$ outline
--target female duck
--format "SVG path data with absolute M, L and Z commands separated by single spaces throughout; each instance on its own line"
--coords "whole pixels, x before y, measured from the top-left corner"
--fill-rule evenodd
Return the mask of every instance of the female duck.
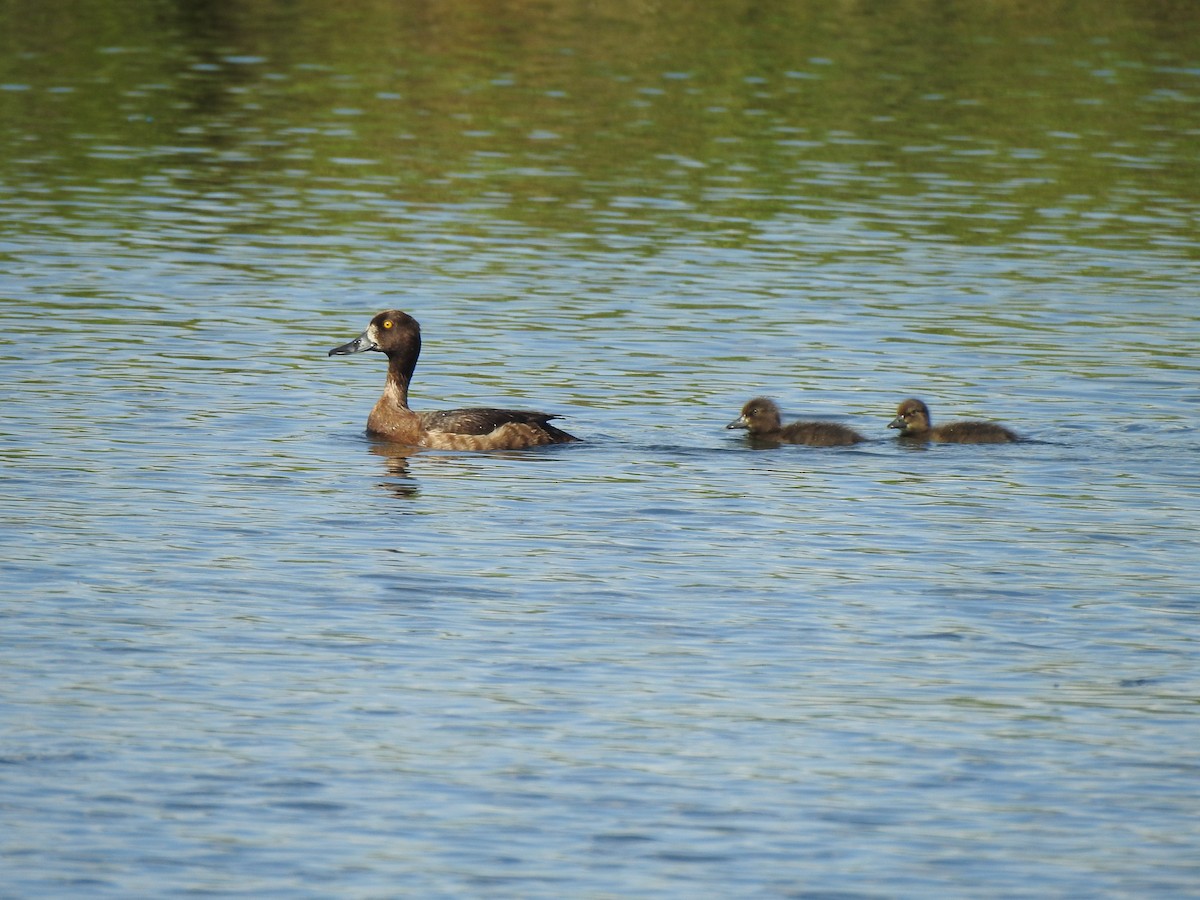
M 415 412 L 408 407 L 408 391 L 421 348 L 420 328 L 416 320 L 400 310 L 387 310 L 376 315 L 361 336 L 329 351 L 328 356 L 346 355 L 367 351 L 381 351 L 388 357 L 388 371 L 384 392 L 368 416 L 367 429 L 369 434 L 402 444 L 433 449 L 474 450 L 520 449 L 543 445 L 573 442 L 579 439 L 549 424 L 554 415 L 537 412 L 486 408 L 471 408 L 441 411 Z
M 925 403 L 919 399 L 911 398 L 899 403 L 897 415 L 889 424 L 889 428 L 901 429 L 898 437 L 953 443 L 1005 443 L 1021 440 L 1017 435 L 1005 427 L 995 423 L 979 421 L 962 421 L 949 423 L 935 427 L 931 426 L 929 410 Z
M 728 425 L 727 429 L 747 429 L 751 438 L 768 442 L 801 444 L 820 447 L 845 446 L 862 442 L 866 438 L 850 428 L 834 422 L 802 421 L 782 426 L 780 412 L 776 404 L 768 398 L 760 397 L 751 400 L 745 404 L 739 417 Z

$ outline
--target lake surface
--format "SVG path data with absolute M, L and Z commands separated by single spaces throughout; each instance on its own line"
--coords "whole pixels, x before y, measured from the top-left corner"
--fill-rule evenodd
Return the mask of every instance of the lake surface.
M 785 11 L 726 1 L 681 8 L 633 4 L 321 4 L 17 4 L 0 11 L 0 461 L 0 866 L 3 897 L 977 897 L 1200 896 L 1200 152 L 1200 7 L 1188 2 L 1083 2 L 1038 11 L 1019 3 L 794 4 Z M 411 399 L 416 408 L 492 405 L 555 411 L 583 444 L 496 454 L 421 453 L 367 440 L 362 427 L 384 379 L 382 356 L 326 357 L 388 306 L 414 314 L 426 340 Z M 724 427 L 758 393 L 776 398 L 787 416 L 840 420 L 872 438 L 858 447 L 757 449 Z M 1003 446 L 900 445 L 885 426 L 906 396 L 925 397 L 935 417 L 1003 420 L 1029 440 Z

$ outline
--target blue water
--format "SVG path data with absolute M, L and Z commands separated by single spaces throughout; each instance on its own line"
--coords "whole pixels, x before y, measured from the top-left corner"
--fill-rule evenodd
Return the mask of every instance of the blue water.
M 781 98 L 838 78 L 841 63 L 805 49 L 809 73 L 749 82 L 764 110 L 740 115 L 728 138 L 606 170 L 537 114 L 424 98 L 467 144 L 441 164 L 420 140 L 380 145 L 388 120 L 351 111 L 393 101 L 344 59 L 230 87 L 210 126 L 235 142 L 207 163 L 159 140 L 144 152 L 71 114 L 62 149 L 45 151 L 36 117 L 21 121 L 0 167 L 0 461 L 0 866 L 3 896 L 586 897 L 1200 896 L 1200 624 L 1197 250 L 1192 107 L 1145 127 L 1167 100 L 1143 91 L 1132 123 L 1102 114 L 1029 145 L 971 119 L 946 124 L 928 105 L 975 109 L 926 85 L 897 112 L 903 128 L 782 130 Z M 326 357 L 384 307 L 402 307 L 421 321 L 426 341 L 411 400 L 417 409 L 487 404 L 560 412 L 579 445 L 495 454 L 414 452 L 368 440 L 362 426 L 384 380 L 381 356 Z M 676 59 L 656 61 L 661 96 L 606 70 L 589 76 L 631 99 L 618 128 L 547 74 L 558 129 L 645 129 L 657 152 L 673 142 L 672 97 L 721 117 L 731 98 Z M 786 416 L 840 420 L 872 438 L 855 448 L 758 450 L 724 427 L 755 394 L 774 396 Z M 935 417 L 1002 420 L 1028 439 L 1018 445 L 905 447 L 885 428 L 901 398 L 928 400 Z M 1183 99 L 1195 97 L 1196 56 L 1170 42 L 1111 69 L 1154 73 Z M 1063 79 L 1021 71 L 1045 102 L 1080 110 L 1075 51 L 1115 58 L 1139 49 L 1086 42 L 1063 56 Z M 454 76 L 484 95 L 536 74 L 503 77 L 465 50 Z M 5 97 L 55 96 L 72 79 L 9 72 Z M 301 98 L 328 88 L 341 105 L 254 110 L 284 82 Z M 186 87 L 139 73 L 122 113 Z M 55 172 L 78 143 L 100 168 Z M 340 142 L 333 164 L 304 152 L 317 139 Z M 1118 76 L 1082 72 L 1106 103 Z M 999 34 L 999 47 L 1036 52 L 1037 40 Z M 1021 197 L 1031 165 L 1047 196 Z M 1015 92 L 1004 112 L 1017 121 L 1031 93 Z M 239 73 L 264 64 L 239 55 L 220 64 Z M 735 148 L 755 140 L 772 151 L 752 159 Z M 298 159 L 293 171 L 262 164 L 267 155 Z

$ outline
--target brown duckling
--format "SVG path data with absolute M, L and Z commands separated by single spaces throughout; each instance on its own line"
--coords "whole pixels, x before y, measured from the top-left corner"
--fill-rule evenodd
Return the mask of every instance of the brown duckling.
M 864 437 L 849 427 L 837 423 L 816 421 L 802 421 L 782 426 L 779 408 L 771 399 L 759 397 L 745 403 L 739 418 L 727 425 L 727 429 L 747 429 L 751 437 L 760 440 L 799 444 L 821 447 L 845 446 L 865 441 Z
M 928 408 L 924 402 L 910 397 L 899 404 L 896 417 L 889 423 L 888 428 L 901 429 L 899 437 L 953 443 L 1005 443 L 1021 440 L 1017 435 L 1005 427 L 995 423 L 979 421 L 960 421 L 932 427 Z
M 458 450 L 504 450 L 573 442 L 580 440 L 548 423 L 555 415 L 536 412 L 486 408 L 475 408 L 422 412 L 412 411 L 408 405 L 408 391 L 421 348 L 420 327 L 415 319 L 400 310 L 388 310 L 375 315 L 362 335 L 327 352 L 329 356 L 346 355 L 367 351 L 381 351 L 389 358 L 385 390 L 367 418 L 367 432 L 374 436 L 415 447 Z

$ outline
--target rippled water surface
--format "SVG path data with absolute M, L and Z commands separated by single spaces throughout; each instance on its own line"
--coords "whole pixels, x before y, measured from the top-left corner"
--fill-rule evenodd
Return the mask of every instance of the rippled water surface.
M 673 897 L 1182 896 L 1200 893 L 1200 569 L 1199 221 L 1200 22 L 1191 3 L 1085 3 L 1037 11 L 1018 3 L 798 4 L 787 12 L 721 1 L 675 12 L 660 6 L 301 4 L 20 4 L 0 13 L 0 335 L 2 502 L 0 509 L 0 856 L 5 896 Z M 414 314 L 426 340 L 411 399 L 419 409 L 486 404 L 560 412 L 579 445 L 492 454 L 416 452 L 367 440 L 362 425 L 383 383 L 382 356 L 326 357 L 387 306 Z M 787 416 L 841 420 L 872 438 L 855 448 L 757 448 L 724 427 L 758 393 L 776 398 Z M 901 446 L 885 426 L 905 396 L 928 399 L 935 417 L 1003 420 L 1028 440 L 1004 446 Z

